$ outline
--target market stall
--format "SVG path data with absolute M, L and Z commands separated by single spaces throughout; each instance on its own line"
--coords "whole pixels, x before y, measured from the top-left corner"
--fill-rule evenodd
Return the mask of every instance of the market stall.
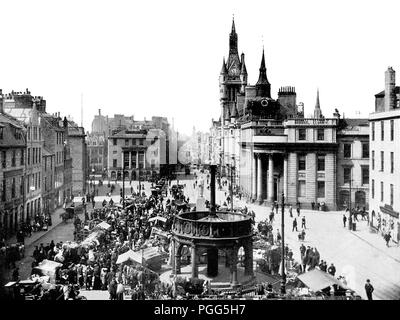
M 49 278 L 49 282 L 52 283 L 56 283 L 56 280 L 58 280 L 57 275 L 59 269 L 61 268 L 63 264 L 61 263 L 45 259 L 37 266 L 33 268 L 32 274 L 36 274 L 40 276 L 48 276 Z

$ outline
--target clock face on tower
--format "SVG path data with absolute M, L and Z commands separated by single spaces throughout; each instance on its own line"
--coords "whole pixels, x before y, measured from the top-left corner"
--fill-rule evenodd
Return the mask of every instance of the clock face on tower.
M 239 71 L 238 68 L 234 67 L 230 70 L 230 73 L 235 76 L 239 75 Z

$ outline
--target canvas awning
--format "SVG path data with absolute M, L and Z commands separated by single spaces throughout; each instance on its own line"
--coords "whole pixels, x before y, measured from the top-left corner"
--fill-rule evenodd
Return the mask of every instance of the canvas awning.
M 34 268 L 41 270 L 45 272 L 53 272 L 58 268 L 62 266 L 62 263 L 60 263 L 53 261 L 45 259 L 37 266 Z
M 298 279 L 302 282 L 313 291 L 316 292 L 331 286 L 335 284 L 342 288 L 346 289 L 350 289 L 341 282 L 331 275 L 318 269 L 314 269 L 314 270 L 304 273 L 298 276 Z
M 164 217 L 160 216 L 155 216 L 157 217 L 153 217 L 147 220 L 150 222 L 154 221 L 158 221 L 157 220 L 164 222 L 164 223 L 168 220 Z
M 159 252 L 157 247 L 150 247 L 136 252 L 132 250 L 130 250 L 118 256 L 117 262 L 115 263 L 120 264 L 129 261 L 133 261 L 137 263 L 142 264 L 142 261 L 147 262 L 153 259 L 160 259 L 164 257 L 166 253 Z
M 107 222 L 104 221 L 102 222 L 97 225 L 96 224 L 96 228 L 100 228 L 105 230 L 109 230 L 111 228 L 111 224 L 110 226 Z

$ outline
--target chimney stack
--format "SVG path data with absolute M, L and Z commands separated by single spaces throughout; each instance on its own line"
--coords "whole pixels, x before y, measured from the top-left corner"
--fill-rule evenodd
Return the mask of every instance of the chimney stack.
M 385 88 L 384 107 L 384 111 L 388 111 L 394 109 L 396 105 L 395 83 L 395 72 L 392 67 L 389 67 L 387 71 L 385 73 Z

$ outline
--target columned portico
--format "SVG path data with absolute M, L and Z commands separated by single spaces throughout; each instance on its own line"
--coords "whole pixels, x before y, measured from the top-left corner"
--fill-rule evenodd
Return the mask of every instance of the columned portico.
M 273 156 L 274 155 L 270 154 L 268 156 L 268 189 L 267 187 L 268 195 L 268 202 L 272 203 L 274 200 L 274 167 Z
M 262 182 L 263 171 L 262 156 L 261 154 L 257 154 L 257 200 L 261 202 L 262 200 L 263 202 L 263 180 Z

